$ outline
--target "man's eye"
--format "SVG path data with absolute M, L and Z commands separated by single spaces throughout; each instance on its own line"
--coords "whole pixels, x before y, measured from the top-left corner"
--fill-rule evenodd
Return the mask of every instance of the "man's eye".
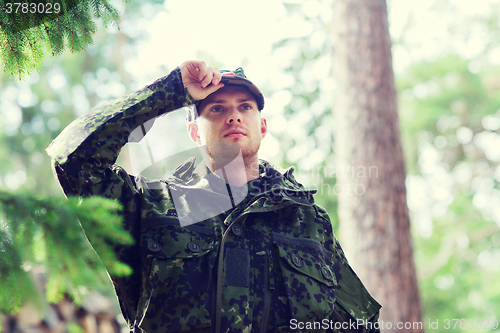
M 218 106 L 213 106 L 215 107 L 212 107 L 211 111 L 214 112 L 221 112 L 223 109 L 222 108 Z
M 251 105 L 247 104 L 243 104 L 245 105 L 242 105 L 242 109 L 245 110 L 250 110 L 251 109 Z

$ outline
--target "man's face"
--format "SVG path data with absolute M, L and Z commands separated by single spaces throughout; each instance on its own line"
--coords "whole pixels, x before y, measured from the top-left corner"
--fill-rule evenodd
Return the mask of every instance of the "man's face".
M 220 89 L 206 98 L 201 104 L 198 110 L 199 116 L 196 123 L 190 123 L 188 126 L 189 133 L 194 142 L 200 145 L 207 144 L 210 148 L 210 143 L 215 142 L 223 142 L 234 143 L 238 145 L 242 152 L 243 158 L 256 156 L 260 147 L 261 141 L 265 136 L 267 129 L 266 120 L 261 117 L 257 104 L 253 96 L 245 88 L 232 86 L 228 86 Z

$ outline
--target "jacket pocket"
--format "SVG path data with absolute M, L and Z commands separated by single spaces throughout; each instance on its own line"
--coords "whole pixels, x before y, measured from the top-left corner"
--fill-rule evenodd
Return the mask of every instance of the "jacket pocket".
M 215 237 L 213 228 L 196 225 L 181 227 L 176 217 L 153 217 L 142 221 L 141 250 L 146 269 L 143 275 L 144 279 L 140 305 L 138 311 L 138 318 L 142 313 L 143 321 L 139 324 L 141 328 L 148 332 L 174 332 L 188 330 L 196 330 L 210 327 L 209 303 L 209 291 L 211 282 L 213 265 L 215 260 Z
M 309 238 L 298 238 L 287 236 L 277 233 L 273 233 L 273 243 L 279 255 L 279 265 L 281 270 L 282 286 L 285 295 L 288 301 L 288 308 L 291 313 L 291 318 L 299 322 L 322 322 L 323 320 L 331 318 L 336 298 L 335 293 L 337 282 L 334 274 L 331 269 L 332 259 L 332 253 L 324 248 L 320 242 Z

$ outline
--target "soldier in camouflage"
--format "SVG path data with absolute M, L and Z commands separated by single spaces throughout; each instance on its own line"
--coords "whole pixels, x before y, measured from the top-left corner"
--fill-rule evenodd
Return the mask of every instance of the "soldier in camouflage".
M 350 266 L 334 234 L 327 211 L 314 203 L 313 194 L 296 181 L 292 174 L 293 169 L 281 170 L 258 158 L 258 150 L 267 130 L 266 120 L 260 116 L 265 101 L 258 88 L 246 79 L 242 70 L 224 73 L 199 61 L 187 61 L 168 75 L 143 88 L 98 106 L 74 121 L 46 149 L 52 159 L 54 172 L 65 194 L 84 197 L 96 195 L 119 200 L 123 206 L 124 226 L 136 240 L 134 246 L 116 246 L 119 258 L 133 268 L 133 274 L 127 278 L 111 276 L 123 315 L 132 332 L 379 332 L 377 320 L 380 306 L 370 295 Z M 165 179 L 153 180 L 131 175 L 115 163 L 122 147 L 133 139 L 134 130 L 140 129 L 145 133 L 144 123 L 169 112 L 192 105 L 197 105 L 188 114 L 188 132 L 194 142 L 204 148 L 204 160 L 197 167 L 194 159 L 186 161 Z

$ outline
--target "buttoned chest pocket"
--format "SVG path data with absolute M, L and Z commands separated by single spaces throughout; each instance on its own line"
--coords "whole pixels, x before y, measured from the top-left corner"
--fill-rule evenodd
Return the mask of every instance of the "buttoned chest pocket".
M 299 321 L 320 321 L 330 318 L 334 307 L 335 299 L 335 290 L 337 286 L 337 282 L 334 274 L 331 269 L 331 259 L 332 253 L 324 248 L 319 241 L 308 238 L 297 238 L 283 235 L 277 233 L 273 233 L 273 244 L 279 255 L 279 264 L 281 272 L 282 285 L 291 315 L 291 319 L 295 319 Z
M 176 218 L 156 217 L 144 221 L 141 236 L 141 249 L 145 262 L 149 263 L 148 272 L 144 273 L 143 296 L 150 295 L 143 302 L 142 306 L 145 310 L 141 326 L 146 332 L 155 331 L 168 332 L 172 331 L 205 328 L 210 326 L 209 305 L 209 291 L 215 255 L 215 237 L 213 228 L 197 225 L 181 227 Z

